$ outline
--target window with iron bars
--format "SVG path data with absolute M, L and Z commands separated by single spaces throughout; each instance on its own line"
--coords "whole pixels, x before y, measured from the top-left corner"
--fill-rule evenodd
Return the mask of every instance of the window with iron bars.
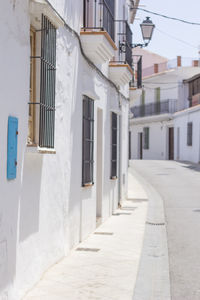
M 92 185 L 94 183 L 93 180 L 93 168 L 94 162 L 93 158 L 94 144 L 94 101 L 88 97 L 84 95 L 83 102 L 83 118 L 82 139 L 82 186 Z
M 30 61 L 31 59 L 30 80 L 30 88 L 29 129 L 28 144 L 38 144 L 42 148 L 54 148 L 55 115 L 55 87 L 56 65 L 56 29 L 54 25 L 50 22 L 46 16 L 42 15 L 41 24 L 41 30 L 36 30 L 31 32 L 31 54 Z M 37 75 L 35 71 L 36 60 L 39 60 L 40 64 L 40 99 L 38 102 L 35 97 L 34 88 L 36 85 L 37 79 Z M 38 143 L 35 139 L 35 131 L 37 127 L 35 123 L 35 105 L 39 105 L 39 138 Z M 37 33 L 41 35 L 41 51 L 40 55 L 35 55 L 35 51 L 37 40 Z
M 111 118 L 111 179 L 113 179 L 117 178 L 117 114 L 113 112 L 112 111 Z
M 193 124 L 194 123 L 190 122 L 188 123 L 187 124 L 187 144 L 188 146 L 192 146 L 192 140 L 193 128 Z
M 143 128 L 144 142 L 144 147 L 143 148 L 147 150 L 148 148 L 149 150 L 149 127 L 144 127 L 146 128 Z

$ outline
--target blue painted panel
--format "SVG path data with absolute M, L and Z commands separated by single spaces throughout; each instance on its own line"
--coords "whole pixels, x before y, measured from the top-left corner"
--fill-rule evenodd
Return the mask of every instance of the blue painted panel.
M 18 127 L 18 119 L 15 117 L 8 116 L 8 131 L 7 150 L 7 179 L 14 179 L 16 178 L 17 160 L 17 145 Z

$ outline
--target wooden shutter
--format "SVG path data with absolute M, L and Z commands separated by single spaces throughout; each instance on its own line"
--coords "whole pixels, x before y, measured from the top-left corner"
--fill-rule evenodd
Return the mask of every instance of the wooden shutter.
M 30 65 L 30 103 L 35 103 L 35 79 L 36 59 L 34 58 L 35 56 L 35 46 L 36 48 L 35 41 L 35 32 L 32 27 L 30 33 L 30 50 L 31 54 Z M 30 104 L 29 107 L 29 112 L 28 131 L 28 138 L 27 143 L 29 144 L 33 144 L 35 141 L 35 131 L 34 133 L 35 125 L 34 123 L 35 119 L 35 106 L 34 104 Z

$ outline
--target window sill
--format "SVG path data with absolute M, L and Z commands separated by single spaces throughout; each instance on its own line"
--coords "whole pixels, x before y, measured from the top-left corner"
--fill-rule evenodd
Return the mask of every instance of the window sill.
M 109 178 L 112 180 L 117 180 L 118 177 L 116 176 L 114 176 Z
M 85 183 L 87 184 L 83 184 L 82 187 L 84 188 L 88 188 L 93 186 L 95 184 L 93 183 Z
M 56 154 L 56 150 L 53 148 L 42 148 L 37 145 L 38 144 L 27 144 L 26 151 L 28 153 L 33 153 L 48 154 Z

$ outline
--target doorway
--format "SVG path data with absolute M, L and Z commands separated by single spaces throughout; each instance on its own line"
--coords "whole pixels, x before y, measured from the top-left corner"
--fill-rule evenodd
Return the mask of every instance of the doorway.
M 103 180 L 103 163 L 102 165 L 103 157 L 103 144 L 102 146 L 103 140 L 103 110 L 98 108 L 97 111 L 97 159 L 96 178 L 96 226 L 100 225 L 101 224 L 102 212 L 102 208 Z
M 174 129 L 175 128 L 171 127 L 169 129 L 169 155 L 168 159 L 170 160 L 174 160 Z
M 177 158 L 175 159 L 179 160 L 180 158 L 180 129 L 178 126 L 177 131 Z
M 138 157 L 139 159 L 143 159 L 143 134 L 144 133 L 140 132 L 138 134 Z

